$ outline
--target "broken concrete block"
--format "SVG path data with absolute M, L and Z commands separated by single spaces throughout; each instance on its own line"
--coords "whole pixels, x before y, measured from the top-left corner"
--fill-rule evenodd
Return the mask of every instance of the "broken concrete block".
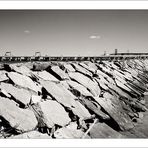
M 108 124 L 102 123 L 96 123 L 90 131 L 90 137 L 93 138 L 124 138 L 124 136 L 119 133 L 107 125 Z
M 6 92 L 12 96 L 13 96 L 13 97 L 17 103 L 25 105 L 29 104 L 31 97 L 31 92 L 22 88 L 19 88 L 15 87 L 11 84 L 5 83 L 1 83 L 0 88 L 4 89 Z
M 41 92 L 41 88 L 34 83 L 31 79 L 31 78 L 28 77 L 24 75 L 19 74 L 15 72 L 9 72 L 8 75 L 8 77 L 12 80 L 14 84 L 20 86 L 24 88 L 27 88 L 36 92 Z
M 65 69 L 69 72 L 75 72 L 75 70 L 72 66 L 71 64 L 64 63 L 63 65 Z
M 55 123 L 56 124 L 62 126 L 64 126 L 68 124 L 71 120 L 68 115 L 69 114 L 65 111 L 64 107 L 57 102 L 52 100 L 46 100 L 48 101 L 40 102 L 39 105 L 43 113 L 43 116 L 47 122 L 45 124 L 48 126 L 46 127 L 52 128 Z M 51 123 L 52 122 L 53 124 L 49 124 L 47 123 Z
M 28 132 L 21 134 L 9 137 L 11 138 L 9 139 L 51 139 L 51 138 L 48 134 L 44 134 L 37 131 L 31 131 L 29 132 Z
M 97 83 L 93 82 L 91 79 L 80 73 L 76 72 L 74 73 L 69 73 L 70 78 L 76 81 L 84 86 L 88 89 L 89 89 L 90 92 L 95 96 L 99 96 L 100 95 L 100 91 L 101 91 Z
M 4 98 L 0 97 L 0 116 L 7 121 L 10 126 L 15 129 L 19 132 L 24 132 L 29 131 L 35 129 L 37 125 L 37 121 L 35 116 L 33 112 L 31 110 L 27 109 L 22 109 L 18 107 L 14 101 L 7 99 L 9 98 Z
M 105 94 L 104 92 L 103 98 L 95 97 L 95 99 L 101 106 L 114 120 L 118 125 L 121 130 L 127 130 L 133 128 L 133 125 L 130 118 L 125 112 L 122 107 L 120 102 L 119 99 L 118 99 L 110 94 L 106 92 Z

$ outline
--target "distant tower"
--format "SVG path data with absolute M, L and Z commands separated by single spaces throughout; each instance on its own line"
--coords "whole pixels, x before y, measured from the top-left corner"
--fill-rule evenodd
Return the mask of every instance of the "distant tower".
M 118 49 L 115 49 L 115 55 L 117 55 L 118 51 Z
M 104 56 L 106 56 L 106 51 L 104 51 Z

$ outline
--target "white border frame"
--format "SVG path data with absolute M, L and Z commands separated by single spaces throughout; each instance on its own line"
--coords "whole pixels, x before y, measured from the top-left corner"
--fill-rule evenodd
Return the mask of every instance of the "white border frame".
M 144 9 L 148 9 L 148 1 L 0 1 L 0 10 L 10 9 L 13 10 L 18 10 L 23 9 L 27 10 L 32 9 L 30 10 L 41 9 L 56 9 L 60 10 L 71 9 L 89 10 L 93 9 L 106 10 L 113 10 L 126 9 L 135 10 Z M 147 147 L 148 145 L 148 139 L 97 139 L 87 139 L 89 140 L 83 139 L 77 139 L 79 140 L 73 139 L 55 140 L 45 139 L 37 140 L 29 139 L 31 140 L 21 139 L 16 140 L 12 139 L 0 139 L 0 147 Z

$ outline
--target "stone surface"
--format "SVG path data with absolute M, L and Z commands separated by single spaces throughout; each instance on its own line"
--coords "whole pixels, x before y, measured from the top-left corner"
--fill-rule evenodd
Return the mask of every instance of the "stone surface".
M 9 79 L 6 75 L 7 72 L 4 70 L 0 70 L 0 82 L 7 81 Z
M 93 82 L 91 79 L 80 73 L 76 72 L 74 73 L 69 73 L 70 78 L 76 81 L 84 86 L 88 89 L 89 89 L 91 93 L 95 96 L 99 96 L 100 94 L 100 89 L 97 83 Z
M 34 114 L 31 110 L 27 109 L 22 109 L 15 105 L 17 104 L 11 100 L 7 99 L 9 98 L 4 98 L 0 97 L 0 116 L 2 116 L 9 124 L 12 128 L 15 128 L 18 132 L 22 132 L 29 131 L 35 129 L 36 125 L 37 127 L 37 122 L 36 118 Z
M 104 123 L 96 123 L 90 131 L 90 137 L 93 138 L 125 138 L 125 137 L 116 131 L 114 130 L 106 124 Z
M 10 139 L 51 139 L 51 137 L 47 134 L 43 134 L 37 131 L 32 131 L 28 132 L 14 136 L 11 136 Z
M 79 116 L 81 118 L 85 117 L 89 117 L 91 116 L 85 107 L 81 105 L 77 100 L 76 102 L 76 97 L 69 91 L 64 87 L 63 88 L 62 84 L 57 84 L 53 82 L 47 81 L 49 82 L 45 81 L 40 81 L 42 86 L 46 89 L 48 93 L 60 103 L 62 104 L 66 107 L 70 108 L 74 113 L 75 114 Z
M 81 137 L 85 134 L 80 130 L 76 129 L 72 129 L 64 127 L 62 128 L 61 128 L 56 131 L 55 130 L 54 136 L 55 138 L 60 139 L 78 139 L 83 138 Z M 85 138 L 90 138 L 88 136 Z
M 44 80 L 54 81 L 59 82 L 59 80 L 51 74 L 48 72 L 44 70 L 45 71 L 37 72 L 37 75 Z
M 67 82 L 70 86 L 72 88 L 78 91 L 78 93 L 79 91 L 81 95 L 88 96 L 93 96 L 87 89 L 87 88 L 77 82 L 70 80 L 67 81 Z
M 18 73 L 23 74 L 21 75 L 31 76 L 31 70 L 25 66 L 24 65 L 18 66 L 15 64 L 10 64 L 9 67 L 10 65 L 11 70 L 13 70 Z
M 114 120 L 118 125 L 121 130 L 127 130 L 133 128 L 133 125 L 130 118 L 129 117 L 125 112 L 123 109 L 121 104 L 119 100 L 115 97 L 108 93 L 105 93 L 103 96 L 103 98 L 95 98 L 95 99 L 104 109 Z
M 70 79 L 69 78 L 68 74 L 63 71 L 63 70 L 58 67 L 60 66 L 52 66 L 51 68 L 62 80 L 66 79 Z
M 24 75 L 19 74 L 15 72 L 10 72 L 9 71 L 8 76 L 14 83 L 15 84 L 22 87 L 30 89 L 36 92 L 39 92 L 37 91 L 41 92 L 41 88 L 34 83 L 31 78 L 28 77 Z
M 65 111 L 64 107 L 57 102 L 52 100 L 46 100 L 48 101 L 40 102 L 39 105 L 43 113 L 43 117 L 45 118 L 46 125 L 50 128 L 52 128 L 54 124 L 61 125 L 59 126 L 64 126 L 68 124 L 71 120 L 68 115 L 69 114 Z
M 17 103 L 21 103 L 21 104 L 25 105 L 29 104 L 31 97 L 31 92 L 27 90 L 20 88 L 15 87 L 11 84 L 5 83 L 1 83 L 0 88 L 4 89 L 4 90 L 12 96 L 13 96 L 13 97 Z

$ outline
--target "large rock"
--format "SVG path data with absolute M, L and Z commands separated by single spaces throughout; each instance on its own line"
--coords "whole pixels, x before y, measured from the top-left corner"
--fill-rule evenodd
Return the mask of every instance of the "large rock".
M 13 96 L 13 97 L 17 103 L 25 105 L 29 104 L 31 97 L 31 92 L 22 88 L 19 88 L 15 87 L 11 84 L 5 83 L 1 83 L 0 88 L 4 89 L 4 90 L 12 96 Z
M 95 73 L 98 68 L 96 67 L 98 66 L 94 65 L 96 64 L 89 61 L 88 62 L 82 63 L 80 63 L 80 65 L 92 72 Z
M 51 139 L 51 137 L 47 134 L 43 134 L 37 131 L 31 131 L 29 132 L 28 132 L 21 134 L 9 137 L 11 138 L 9 139 Z
M 104 123 L 97 123 L 97 125 L 96 123 L 90 131 L 90 137 L 93 138 L 124 138 L 124 136 L 119 133 L 118 132 L 114 130 L 106 124 Z
M 18 66 L 15 64 L 11 64 L 9 65 L 11 69 L 12 70 L 13 70 L 18 73 L 23 74 L 21 75 L 31 76 L 31 70 L 25 66 L 24 65 L 20 65 Z
M 113 96 L 109 93 L 105 92 L 107 93 L 104 93 L 103 98 L 98 98 L 100 97 L 95 98 L 95 99 L 103 108 L 114 120 L 118 125 L 121 130 L 127 130 L 133 128 L 133 126 L 132 122 L 130 118 L 123 109 L 121 103 L 118 98 L 117 98 Z
M 59 80 L 51 74 L 48 72 L 44 70 L 45 71 L 37 72 L 37 75 L 44 80 L 54 81 L 58 82 Z
M 79 116 L 81 118 L 89 118 L 91 116 L 86 108 L 77 101 L 75 96 L 69 91 L 64 87 L 63 86 L 62 84 L 57 84 L 53 82 L 49 81 L 48 82 L 46 81 L 40 81 L 41 85 L 46 89 L 48 93 L 60 103 L 64 105 L 66 107 L 71 108 L 71 109 L 75 115 Z
M 9 79 L 6 75 L 7 72 L 4 70 L 0 70 L 0 82 L 7 81 Z
M 26 109 L 22 109 L 15 105 L 17 104 L 11 100 L 7 99 L 9 98 L 4 98 L 0 97 L 0 116 L 8 122 L 11 127 L 16 129 L 19 132 L 24 132 L 29 131 L 35 129 L 36 125 L 37 127 L 37 122 L 36 118 L 34 114 L 31 110 Z
M 80 73 L 76 72 L 74 73 L 69 73 L 70 78 L 76 81 L 84 86 L 88 89 L 89 89 L 90 92 L 95 96 L 99 96 L 100 95 L 100 91 L 101 91 L 97 83 L 96 83 L 86 76 Z
M 59 78 L 63 80 L 65 79 L 69 79 L 69 78 L 68 74 L 64 72 L 61 68 L 58 67 L 60 66 L 52 66 L 51 68 L 53 72 L 57 74 L 59 76 L 57 77 L 61 77 Z
M 72 65 L 68 63 L 69 64 L 65 63 L 63 64 L 64 68 L 68 71 L 66 72 L 75 72 L 75 70 L 72 66 Z
M 87 96 L 93 96 L 87 89 L 87 88 L 77 82 L 71 80 L 67 80 L 67 82 L 70 86 L 71 88 L 77 91 L 82 95 Z
M 96 102 L 92 101 L 91 99 L 85 98 L 81 98 L 83 104 L 90 110 L 98 116 L 96 117 L 100 117 L 98 118 L 105 120 L 109 120 L 110 118 L 110 116 L 109 116 L 101 110 L 101 106 Z
M 41 88 L 40 87 L 36 85 L 37 84 L 33 82 L 32 79 L 24 75 L 19 74 L 15 72 L 10 72 L 9 71 L 8 76 L 13 82 L 15 84 L 24 88 L 27 88 L 36 92 L 41 92 Z
M 71 129 L 66 127 L 62 127 L 64 128 L 61 128 L 56 131 L 55 130 L 54 136 L 55 138 L 60 139 L 79 139 L 83 137 L 84 133 L 80 130 L 76 129 Z M 88 138 L 89 138 L 89 136 L 85 137 Z
M 91 77 L 92 77 L 92 73 L 83 67 L 79 65 L 76 63 L 72 63 L 73 66 L 77 72 L 83 73 L 83 74 L 88 76 Z
M 47 100 L 49 101 L 40 102 L 39 105 L 41 109 L 42 113 L 43 111 L 43 117 L 46 119 L 43 121 L 47 122 L 45 124 L 50 128 L 52 128 L 54 124 L 61 125 L 59 126 L 64 126 L 68 124 L 71 120 L 68 115 L 69 114 L 65 111 L 64 107 L 57 102 L 52 100 Z

